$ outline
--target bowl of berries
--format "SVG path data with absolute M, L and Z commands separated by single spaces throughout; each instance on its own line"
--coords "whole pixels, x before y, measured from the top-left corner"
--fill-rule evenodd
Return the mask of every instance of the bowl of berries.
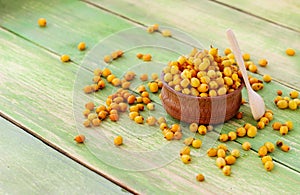
M 170 61 L 166 67 L 163 70 L 161 75 L 163 83 L 163 87 L 161 93 L 161 98 L 163 106 L 168 114 L 175 118 L 185 122 L 191 123 L 195 122 L 201 124 L 218 124 L 226 122 L 235 116 L 240 107 L 242 99 L 242 94 L 241 92 L 244 86 L 242 76 L 234 59 L 234 55 L 218 56 L 218 49 L 213 47 L 209 50 L 201 50 L 193 49 L 189 55 L 183 55 L 174 61 Z

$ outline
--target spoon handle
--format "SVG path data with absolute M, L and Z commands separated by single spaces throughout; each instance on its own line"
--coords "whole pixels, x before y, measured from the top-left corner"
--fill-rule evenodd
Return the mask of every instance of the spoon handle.
M 228 39 L 233 50 L 234 55 L 236 60 L 239 67 L 242 72 L 243 79 L 247 89 L 252 89 L 250 85 L 249 81 L 247 77 L 247 73 L 244 62 L 238 43 L 232 30 L 230 29 L 229 28 L 226 32 Z

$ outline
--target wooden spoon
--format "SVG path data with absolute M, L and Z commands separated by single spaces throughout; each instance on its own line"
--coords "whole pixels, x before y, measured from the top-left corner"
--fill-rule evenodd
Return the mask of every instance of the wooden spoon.
M 236 60 L 243 77 L 244 83 L 245 83 L 248 94 L 249 103 L 251 110 L 253 118 L 256 120 L 260 119 L 264 114 L 265 112 L 265 105 L 264 101 L 261 96 L 254 91 L 251 86 L 248 79 L 248 76 L 242 56 L 238 43 L 232 30 L 230 29 L 226 30 L 227 37 L 230 43 Z

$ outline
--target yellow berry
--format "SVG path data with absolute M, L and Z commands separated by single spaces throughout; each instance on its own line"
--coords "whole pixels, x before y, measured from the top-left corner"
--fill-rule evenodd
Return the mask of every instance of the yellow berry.
M 162 35 L 165 37 L 171 37 L 172 35 L 171 31 L 169 30 L 162 30 Z
M 250 59 L 250 54 L 248 53 L 244 53 L 242 56 L 244 60 L 245 61 L 251 60 Z
M 288 145 L 282 144 L 282 146 L 280 147 L 282 151 L 287 152 L 291 149 L 290 148 Z
M 180 151 L 180 155 L 190 155 L 190 151 L 191 151 L 189 146 L 184 146 Z
M 272 161 L 272 157 L 268 155 L 263 157 L 262 156 L 261 160 L 264 165 L 267 161 Z
M 198 124 L 196 123 L 191 123 L 189 126 L 190 131 L 194 133 L 197 132 L 198 128 Z
M 257 124 L 257 128 L 260 129 L 264 129 L 265 125 L 266 124 L 262 121 L 259 121 Z
M 238 149 L 234 149 L 231 151 L 231 155 L 235 157 L 236 158 L 238 158 L 240 155 L 240 151 Z
M 194 139 L 192 143 L 192 145 L 193 147 L 198 149 L 199 148 L 201 147 L 202 143 L 203 142 L 199 139 Z
M 145 121 L 144 120 L 143 116 L 139 116 L 141 115 L 137 116 L 134 118 L 134 120 L 137 124 L 141 124 Z
M 255 126 L 251 126 L 247 131 L 247 136 L 252 138 L 256 136 L 257 132 L 257 128 Z
M 203 125 L 200 125 L 198 128 L 198 130 L 199 134 L 204 135 L 207 133 L 207 127 Z
M 41 27 L 45 27 L 47 23 L 46 19 L 44 18 L 39 18 L 38 21 L 38 25 Z
M 243 127 L 239 127 L 236 131 L 238 137 L 244 137 L 245 136 L 247 132 L 245 128 Z
M 223 167 L 222 170 L 223 174 L 227 176 L 229 176 L 231 173 L 231 167 L 228 165 L 227 165 Z
M 298 106 L 297 102 L 293 100 L 289 100 L 288 105 L 289 109 L 294 110 L 295 110 L 299 107 Z
M 263 80 L 268 83 L 272 80 L 272 78 L 269 74 L 265 74 L 264 76 L 263 74 Z
M 77 47 L 78 49 L 78 50 L 82 51 L 85 50 L 86 46 L 84 42 L 80 42 Z
M 60 59 L 61 59 L 62 62 L 66 62 L 70 61 L 70 59 L 69 55 L 64 55 L 66 54 L 62 55 Z
M 150 54 L 144 54 L 142 57 L 143 61 L 151 61 L 152 57 Z
M 196 180 L 200 182 L 204 181 L 205 179 L 204 175 L 200 173 L 196 175 Z
M 183 143 L 188 146 L 191 145 L 194 139 L 193 137 L 189 137 L 185 139 Z
M 228 137 L 230 141 L 232 141 L 236 140 L 237 136 L 236 132 L 231 131 L 228 133 Z
M 117 146 L 119 146 L 123 144 L 123 140 L 122 136 L 116 136 L 114 139 L 114 144 Z
M 187 155 L 185 154 L 181 156 L 181 159 L 184 164 L 187 164 L 191 162 L 191 158 L 190 155 Z
M 286 135 L 288 132 L 288 127 L 286 125 L 282 125 L 279 130 L 280 134 L 282 135 Z
M 226 144 L 222 144 L 222 143 L 218 145 L 217 148 L 218 149 L 223 149 L 225 152 L 228 151 L 227 145 Z
M 226 164 L 226 162 L 224 158 L 220 157 L 219 156 L 216 160 L 216 164 L 219 168 L 223 168 Z
M 230 48 L 225 48 L 224 53 L 226 55 L 230 54 L 232 52 Z
M 150 116 L 146 119 L 146 123 L 150 126 L 152 126 L 156 124 L 156 120 L 157 121 L 155 117 L 151 116 Z
M 112 60 L 110 55 L 105 55 L 103 59 L 104 61 L 104 62 L 108 63 L 112 61 L 110 60 Z
M 228 155 L 230 156 L 226 156 L 225 159 L 227 165 L 231 165 L 235 163 L 236 162 L 236 158 L 232 155 Z
M 259 61 L 259 65 L 263 67 L 267 66 L 268 62 L 266 59 L 260 59 Z
M 290 56 L 294 56 L 296 52 L 295 51 L 295 50 L 291 48 L 287 48 L 286 50 L 286 54 Z
M 273 143 L 269 142 L 265 142 L 265 144 L 264 144 L 266 147 L 268 151 L 269 152 L 273 152 L 275 149 L 275 147 Z
M 219 140 L 222 142 L 226 142 L 228 139 L 228 135 L 226 134 L 222 134 L 219 136 Z
M 273 161 L 268 161 L 264 164 L 264 168 L 268 171 L 270 171 L 274 168 L 274 164 Z
M 275 122 L 272 124 L 272 128 L 275 130 L 279 130 L 282 125 L 280 122 Z
M 217 149 L 213 148 L 211 148 L 207 150 L 207 154 L 209 157 L 213 157 L 217 156 Z
M 250 150 L 251 146 L 252 145 L 248 142 L 244 142 L 242 145 L 242 148 L 247 151 Z
M 159 88 L 158 87 L 158 83 L 156 82 L 152 82 L 149 84 L 149 88 L 150 92 L 154 93 L 158 92 Z
M 299 94 L 297 91 L 293 90 L 294 91 L 291 91 L 289 95 L 290 95 L 291 99 L 292 97 L 293 99 L 298 98 Z
M 293 122 L 291 121 L 286 121 L 285 125 L 287 126 L 289 131 L 293 129 Z
M 83 143 L 85 140 L 85 136 L 81 134 L 76 136 L 75 136 L 74 140 L 78 143 Z
M 174 133 L 172 131 L 168 131 L 164 136 L 168 141 L 172 140 L 174 137 Z
M 266 146 L 264 145 L 265 146 L 261 146 L 258 151 L 258 155 L 261 157 L 266 156 L 268 152 L 268 150 Z

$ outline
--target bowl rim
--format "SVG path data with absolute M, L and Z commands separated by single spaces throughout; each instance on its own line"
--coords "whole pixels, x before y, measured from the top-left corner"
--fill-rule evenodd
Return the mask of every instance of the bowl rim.
M 163 78 L 164 77 L 164 73 L 162 70 L 161 76 L 162 84 L 163 82 L 163 87 L 167 87 L 169 90 L 175 94 L 180 96 L 184 98 L 184 97 L 187 98 L 199 99 L 204 100 L 208 100 L 213 99 L 211 100 L 217 99 L 221 99 L 233 96 L 234 95 L 238 92 L 242 92 L 241 91 L 245 85 L 242 79 L 241 85 L 238 88 L 234 90 L 234 92 L 224 94 L 226 95 L 221 95 L 209 97 L 202 97 L 189 95 L 181 93 L 182 92 L 175 91 L 175 89 L 170 86 L 165 82 Z

